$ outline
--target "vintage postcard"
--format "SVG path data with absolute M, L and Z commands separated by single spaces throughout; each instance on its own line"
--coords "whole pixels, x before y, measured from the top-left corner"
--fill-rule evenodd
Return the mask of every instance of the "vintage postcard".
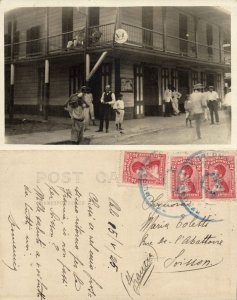
M 42 5 L 4 5 L 4 54 L 5 102 L 4 143 L 14 145 L 119 145 L 232 145 L 234 136 L 232 129 L 236 120 L 235 114 L 230 112 L 235 104 L 231 99 L 235 92 L 235 86 L 231 84 L 233 78 L 231 70 L 233 56 L 231 52 L 235 43 L 231 36 L 235 27 L 230 24 L 235 19 L 236 7 L 232 2 L 219 3 L 210 1 L 199 5 L 193 1 L 155 2 L 144 1 L 130 5 L 118 2 L 115 6 L 107 1 L 101 3 L 84 1 L 61 6 L 50 1 L 44 1 Z
M 1 286 L 0 299 L 49 299 L 116 299 L 120 300 L 139 299 L 144 300 L 153 299 L 236 300 L 236 224 L 237 207 L 236 202 L 236 151 L 160 152 L 138 151 L 103 151 L 2 151 L 0 155 L 1 163 L 0 218 L 1 236 L 0 261 Z M 133 180 L 128 183 L 124 171 Z M 151 181 L 152 176 L 157 180 Z
M 0 147 L 0 300 L 34 300 L 89 299 L 108 300 L 237 300 L 236 238 L 237 218 L 236 177 L 237 156 L 236 69 L 237 4 L 233 1 L 145 1 L 121 0 L 115 3 L 105 0 L 80 1 L 30 0 L 1 0 L 0 4 L 1 66 Z

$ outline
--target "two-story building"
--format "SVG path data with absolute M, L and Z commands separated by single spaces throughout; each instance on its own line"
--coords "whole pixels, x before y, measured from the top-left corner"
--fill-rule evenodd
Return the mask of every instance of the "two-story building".
M 230 42 L 230 13 L 221 7 L 136 7 L 76 7 L 57 7 L 21 8 L 8 11 L 5 16 L 5 86 L 6 112 L 41 114 L 46 118 L 50 115 L 66 115 L 63 106 L 68 97 L 85 83 L 91 87 L 94 98 L 95 113 L 98 117 L 100 98 L 106 84 L 111 84 L 113 89 L 116 93 L 123 92 L 126 109 L 126 118 L 140 118 L 151 115 L 163 115 L 163 93 L 169 82 L 182 94 L 181 102 L 191 90 L 194 84 L 200 82 L 205 86 L 213 84 L 222 98 L 224 94 L 224 73 L 230 73 L 230 60 L 225 59 L 231 55 L 223 45 Z

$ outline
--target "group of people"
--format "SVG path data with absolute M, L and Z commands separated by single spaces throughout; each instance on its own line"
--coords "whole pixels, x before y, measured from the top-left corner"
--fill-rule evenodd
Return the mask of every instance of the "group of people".
M 65 104 L 65 110 L 67 110 L 72 120 L 71 139 L 73 144 L 78 144 L 82 143 L 84 131 L 89 128 L 90 120 L 91 118 L 93 126 L 96 126 L 95 120 L 93 100 L 93 96 L 89 87 L 83 86 L 79 90 L 68 99 Z M 110 132 L 109 131 L 109 123 L 111 110 L 114 109 L 116 116 L 115 122 L 117 131 L 118 130 L 122 133 L 123 128 L 122 127 L 124 116 L 124 106 L 123 95 L 119 94 L 116 101 L 115 95 L 112 91 L 110 85 L 106 85 L 105 90 L 102 95 L 100 101 L 101 105 L 100 112 L 100 122 L 99 129 L 95 132 L 103 132 L 104 122 L 105 124 L 106 133 Z
M 176 115 L 176 116 L 180 115 L 179 102 L 180 97 L 181 99 L 182 94 L 177 91 L 176 90 L 173 86 L 169 84 L 167 89 L 164 92 L 164 98 L 163 96 L 165 106 L 165 110 L 164 117 L 171 117 L 172 115 Z
M 219 101 L 220 101 L 218 93 L 214 91 L 214 87 L 210 85 L 206 91 L 202 84 L 198 83 L 193 86 L 193 94 L 187 95 L 187 99 L 185 100 L 186 122 L 187 127 L 189 122 L 191 128 L 192 126 L 192 120 L 195 120 L 196 126 L 196 130 L 197 138 L 201 140 L 201 126 L 202 120 L 206 121 L 209 120 L 211 121 L 210 125 L 219 124 L 219 112 L 218 114 Z
M 219 116 L 218 109 L 220 101 L 219 95 L 211 84 L 207 89 L 202 84 L 198 83 L 193 86 L 193 91 L 190 95 L 186 95 L 184 106 L 186 117 L 186 125 L 192 127 L 192 120 L 195 120 L 196 126 L 196 130 L 197 138 L 201 140 L 201 124 L 202 120 L 206 121 L 210 120 L 211 121 L 210 125 L 219 124 Z M 165 90 L 163 100 L 164 98 L 165 110 L 164 117 L 169 117 L 173 114 L 174 115 L 180 115 L 179 100 L 182 95 L 173 87 L 169 84 L 167 89 Z M 224 100 L 222 104 L 228 113 L 229 117 L 231 116 L 231 107 L 230 100 L 231 96 L 229 87 L 229 93 L 227 93 Z

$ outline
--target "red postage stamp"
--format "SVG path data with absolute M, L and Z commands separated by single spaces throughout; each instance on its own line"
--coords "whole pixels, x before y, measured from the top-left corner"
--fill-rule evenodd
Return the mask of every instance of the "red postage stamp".
M 139 183 L 144 184 L 164 186 L 165 181 L 166 154 L 152 153 L 138 152 L 134 152 L 126 151 L 124 155 L 123 169 L 122 178 L 123 183 L 137 184 Z
M 182 199 L 202 199 L 202 190 L 201 186 L 202 174 L 202 161 L 200 157 L 192 157 L 176 156 L 171 158 L 171 199 L 175 200 Z
M 205 158 L 204 166 L 205 170 L 205 197 L 211 199 L 236 198 L 235 183 L 235 161 L 234 156 L 213 156 Z

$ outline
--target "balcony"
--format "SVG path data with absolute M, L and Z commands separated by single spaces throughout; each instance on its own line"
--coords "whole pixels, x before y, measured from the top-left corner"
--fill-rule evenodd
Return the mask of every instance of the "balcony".
M 231 64 L 230 55 L 230 51 L 224 50 L 214 46 L 201 44 L 187 39 L 182 39 L 178 37 L 167 35 L 164 36 L 162 33 L 125 23 L 122 23 L 122 27 L 128 34 L 128 39 L 126 45 L 140 48 L 153 50 L 159 52 L 164 52 L 168 54 L 173 54 L 177 56 L 191 58 L 214 63 Z
M 231 65 L 231 60 L 230 51 L 224 48 L 221 49 L 212 45 L 200 44 L 188 39 L 182 39 L 178 37 L 163 34 L 163 33 L 136 26 L 122 22 L 120 28 L 124 29 L 128 34 L 128 40 L 123 44 L 116 44 L 114 40 L 115 27 L 115 23 L 104 24 L 102 25 L 90 27 L 86 30 L 85 28 L 56 35 L 33 40 L 16 43 L 15 42 L 11 48 L 11 44 L 5 44 L 5 61 L 17 60 L 47 57 L 55 55 L 61 55 L 65 56 L 69 53 L 83 53 L 85 50 L 90 51 L 97 49 L 128 46 L 131 49 L 143 49 L 143 51 L 151 51 L 158 54 L 161 53 L 166 53 L 177 57 L 181 57 L 214 63 L 219 63 L 227 65 Z M 88 37 L 86 41 L 86 36 Z

